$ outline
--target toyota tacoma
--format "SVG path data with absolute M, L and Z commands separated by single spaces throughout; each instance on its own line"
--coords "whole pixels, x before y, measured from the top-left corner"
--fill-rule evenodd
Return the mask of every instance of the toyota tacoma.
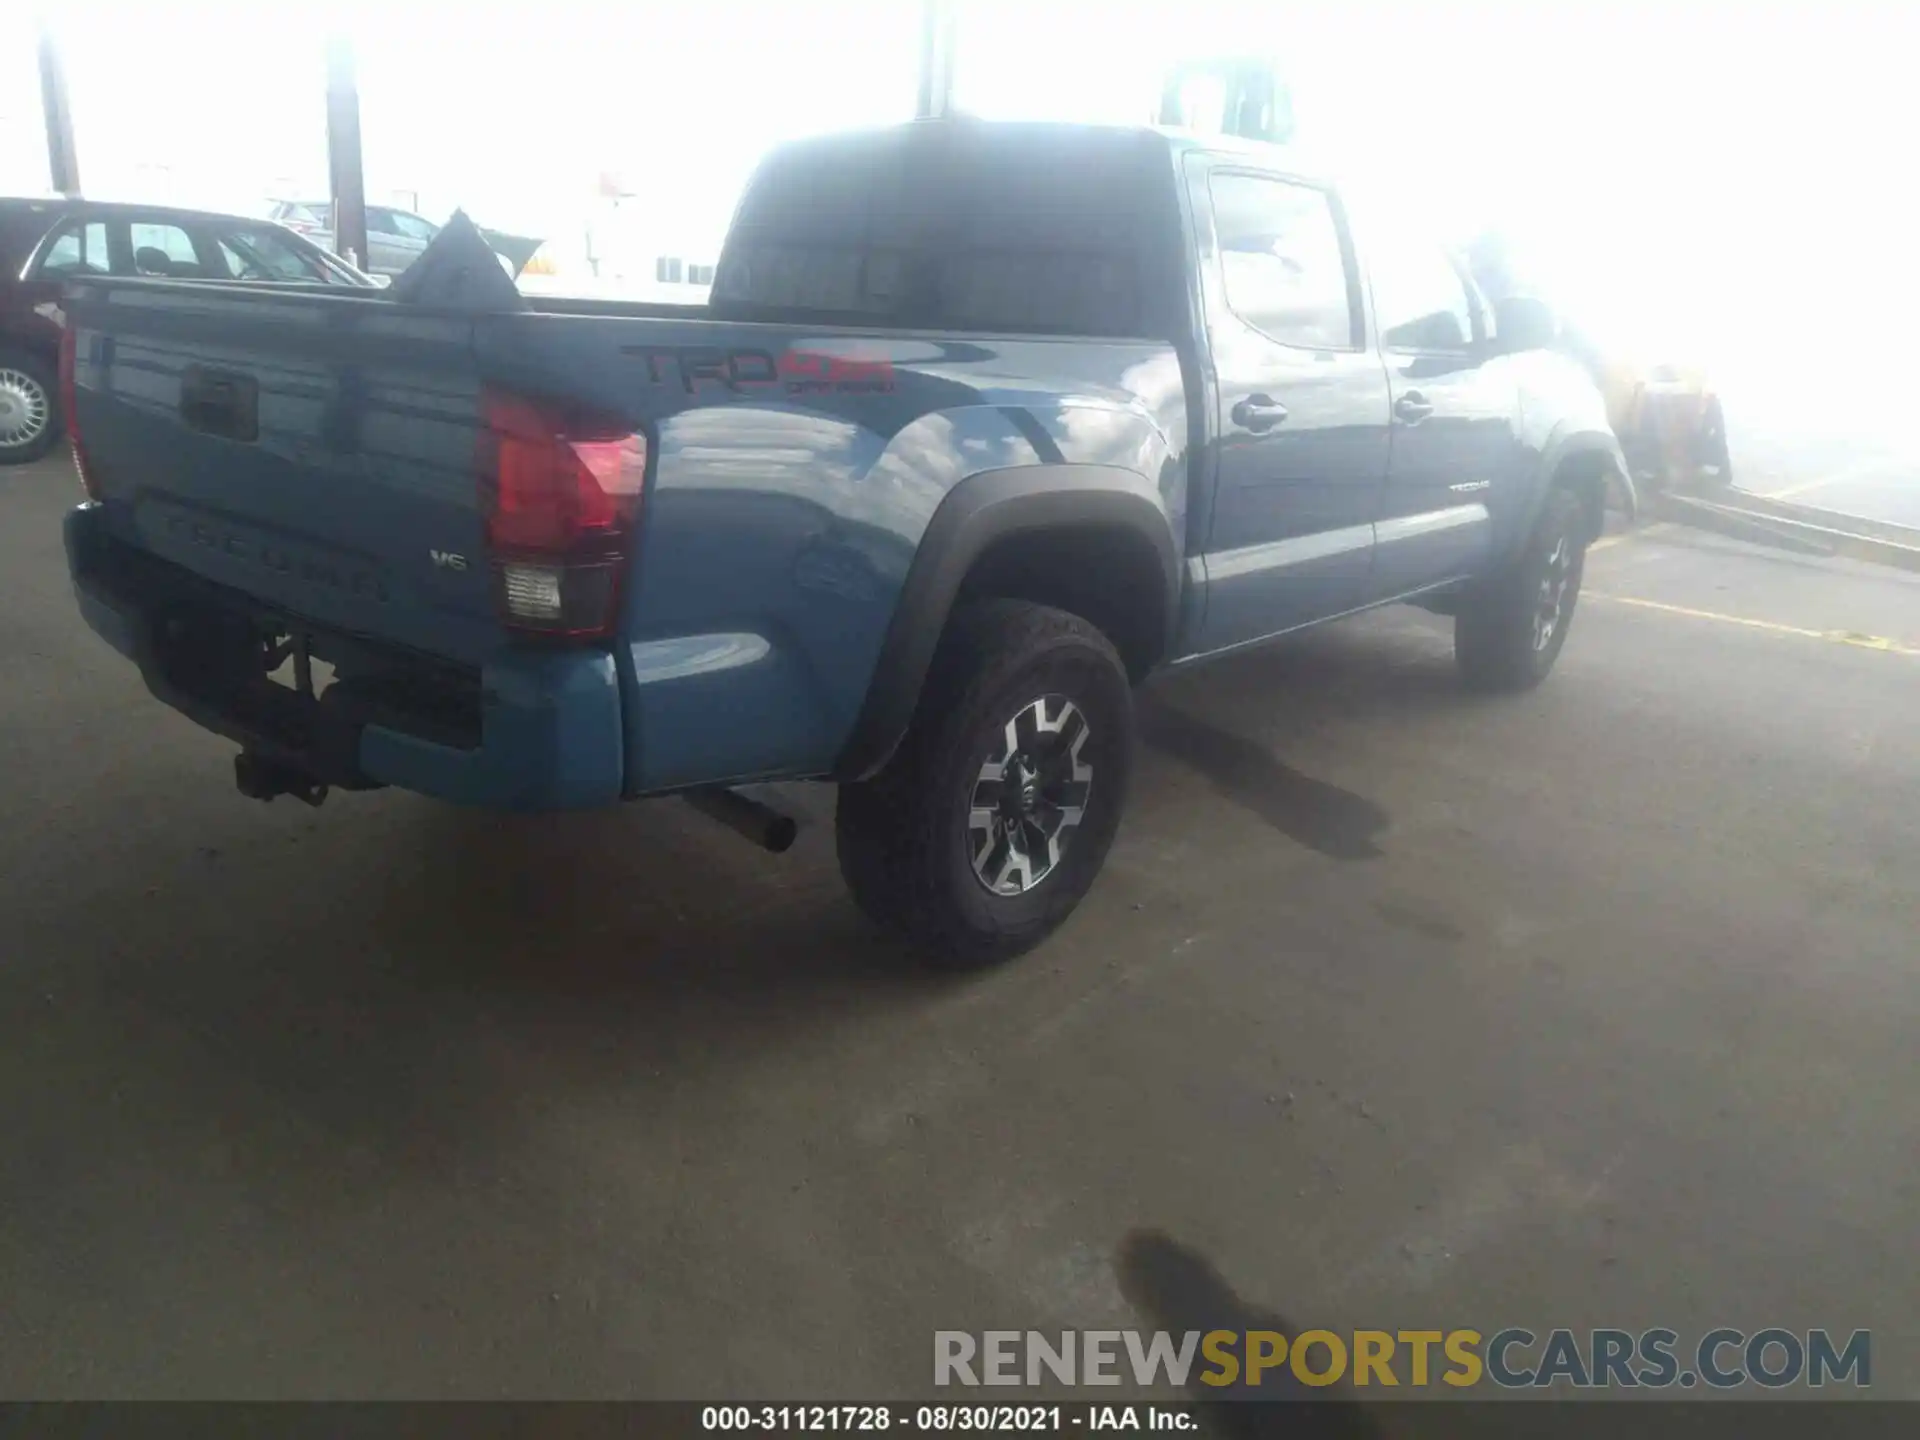
M 1137 128 L 942 120 L 789 144 L 764 160 L 738 206 L 705 308 L 524 297 L 460 220 L 387 292 L 104 276 L 74 281 L 64 298 L 63 408 L 88 498 L 65 525 L 72 575 L 86 623 L 134 664 L 156 697 L 236 743 L 239 788 L 257 798 L 393 786 L 472 806 L 544 811 L 680 793 L 776 846 L 792 831 L 743 785 L 805 779 L 836 782 L 839 864 L 860 907 L 951 964 L 983 964 L 1030 948 L 1063 920 L 1092 885 L 1120 823 L 1134 747 L 1133 689 L 1144 679 L 1375 606 L 1410 600 L 1453 617 L 1458 665 L 1471 685 L 1512 691 L 1540 682 L 1561 652 L 1604 506 L 1633 496 L 1599 393 L 1526 301 L 1486 305 L 1455 256 L 1395 223 L 1366 229 L 1335 187 L 1280 148 Z

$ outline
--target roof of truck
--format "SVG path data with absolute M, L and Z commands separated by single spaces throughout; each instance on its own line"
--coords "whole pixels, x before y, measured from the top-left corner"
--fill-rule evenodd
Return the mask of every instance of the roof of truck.
M 905 143 L 956 131 L 1017 136 L 1066 138 L 1077 134 L 1118 144 L 1128 140 L 1156 142 L 1170 151 L 1236 155 L 1277 168 L 1302 179 L 1326 181 L 1332 178 L 1309 150 L 1293 143 L 1277 143 L 1145 123 L 1124 123 L 1047 120 L 990 120 L 963 114 L 935 119 L 919 119 L 886 126 L 826 133 L 793 142 L 781 149 L 824 148 L 859 137 L 878 143 L 893 137 Z

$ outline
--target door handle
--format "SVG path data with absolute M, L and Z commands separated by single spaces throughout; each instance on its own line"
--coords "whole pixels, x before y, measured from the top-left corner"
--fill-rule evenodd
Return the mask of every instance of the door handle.
M 1410 391 L 1399 398 L 1394 407 L 1395 413 L 1400 419 L 1410 424 L 1417 423 L 1429 417 L 1433 412 L 1433 405 L 1419 391 Z
M 1246 429 L 1259 432 L 1268 430 L 1288 419 L 1287 408 L 1264 394 L 1254 394 L 1241 399 L 1231 408 L 1230 416 L 1234 423 Z

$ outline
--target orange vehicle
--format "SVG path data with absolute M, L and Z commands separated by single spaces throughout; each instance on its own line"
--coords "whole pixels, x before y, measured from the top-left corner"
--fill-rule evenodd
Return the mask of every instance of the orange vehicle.
M 1700 485 L 1727 486 L 1733 480 L 1722 404 L 1705 371 L 1696 366 L 1645 363 L 1605 354 L 1594 357 L 1610 420 L 1635 479 L 1657 489 L 1692 488 Z
M 1562 314 L 1557 323 L 1560 347 L 1580 361 L 1593 375 L 1605 395 L 1609 419 L 1635 480 L 1657 490 L 1731 484 L 1731 464 L 1721 401 L 1704 370 L 1697 366 L 1654 362 L 1599 342 Z M 1465 246 L 1462 257 L 1481 291 L 1492 301 L 1516 294 L 1537 294 L 1504 236 L 1489 231 Z

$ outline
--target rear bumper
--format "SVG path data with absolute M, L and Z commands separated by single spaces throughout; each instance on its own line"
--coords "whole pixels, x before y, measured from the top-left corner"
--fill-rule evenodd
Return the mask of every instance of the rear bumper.
M 186 617 L 198 624 L 247 623 L 257 616 L 247 597 L 203 583 L 132 551 L 109 534 L 100 507 L 87 505 L 70 512 L 64 526 L 70 571 L 82 618 L 95 633 L 137 666 L 153 695 L 203 726 L 242 746 L 346 789 L 390 785 L 460 804 L 516 810 L 574 809 L 614 802 L 623 796 L 625 748 L 620 691 L 612 656 L 601 651 L 504 652 L 478 669 L 472 713 L 453 725 L 438 717 L 404 715 L 336 685 L 315 702 L 260 678 L 250 683 L 198 663 Z

